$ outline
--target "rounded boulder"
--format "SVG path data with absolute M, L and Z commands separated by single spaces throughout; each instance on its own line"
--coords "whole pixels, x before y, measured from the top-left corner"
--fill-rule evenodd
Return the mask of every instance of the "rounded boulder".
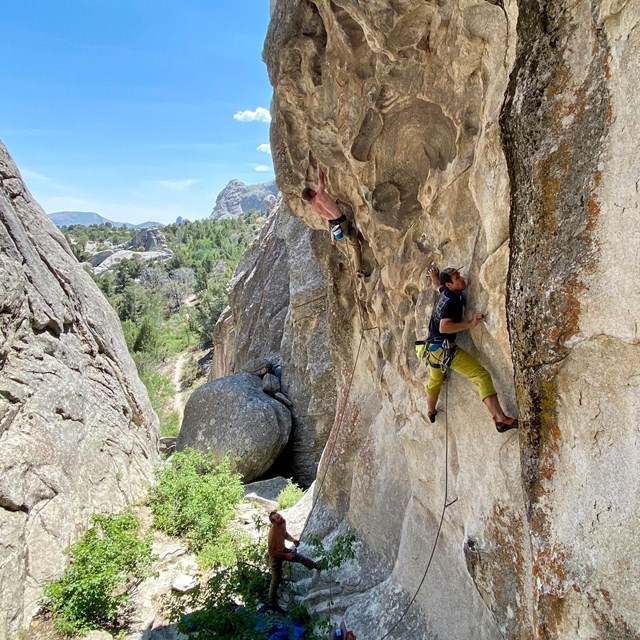
M 241 373 L 211 381 L 198 388 L 190 397 L 185 407 L 182 426 L 175 448 L 180 451 L 190 447 L 202 451 L 211 450 L 219 459 L 229 452 L 235 468 L 243 477 L 245 483 L 261 476 L 270 468 L 287 443 L 291 429 L 291 415 L 286 406 L 263 391 L 261 378 L 250 373 Z

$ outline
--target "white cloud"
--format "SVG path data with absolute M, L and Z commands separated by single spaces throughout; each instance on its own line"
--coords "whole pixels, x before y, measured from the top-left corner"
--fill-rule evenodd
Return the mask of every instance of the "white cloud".
M 200 180 L 192 179 L 186 179 L 182 180 L 161 180 L 157 181 L 157 184 L 162 187 L 173 190 L 182 190 L 200 182 Z
M 269 143 L 262 143 L 264 144 L 260 144 L 257 148 L 258 151 L 263 152 L 269 154 L 271 154 L 271 150 L 270 145 Z
M 251 122 L 255 121 L 268 123 L 271 122 L 271 116 L 269 110 L 265 108 L 261 107 L 257 107 L 255 111 L 248 110 L 240 111 L 234 114 L 233 118 L 242 122 Z
M 28 188 L 32 182 L 41 187 L 54 191 L 69 192 L 73 188 L 54 179 L 40 173 L 31 170 L 25 167 L 18 169 Z
M 258 172 L 267 172 L 271 170 L 272 169 L 268 166 L 264 165 L 255 165 L 254 169 Z

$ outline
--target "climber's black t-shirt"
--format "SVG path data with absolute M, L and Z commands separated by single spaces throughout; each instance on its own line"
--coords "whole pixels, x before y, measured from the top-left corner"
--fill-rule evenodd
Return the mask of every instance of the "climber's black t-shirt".
M 429 342 L 441 342 L 446 339 L 451 343 L 455 342 L 456 337 L 456 333 L 442 334 L 439 329 L 440 321 L 445 318 L 450 319 L 454 322 L 458 323 L 462 321 L 463 313 L 463 303 L 461 297 L 442 286 L 439 290 L 440 294 L 433 310 L 429 325 Z

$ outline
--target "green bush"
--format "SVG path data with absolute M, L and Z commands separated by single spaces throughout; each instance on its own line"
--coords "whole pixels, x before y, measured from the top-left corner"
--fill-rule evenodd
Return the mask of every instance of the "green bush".
M 162 346 L 161 352 L 163 357 L 169 357 L 183 352 L 198 342 L 197 327 L 194 326 L 194 319 L 195 315 L 193 311 L 189 309 L 183 309 L 172 315 L 169 319 L 165 321 L 159 336 L 159 341 Z
M 266 539 L 262 538 L 257 544 L 248 535 L 237 531 L 227 531 L 221 538 L 223 548 L 209 549 L 212 554 L 217 553 L 219 557 L 209 556 L 216 569 L 199 591 L 188 595 L 174 598 L 171 608 L 171 619 L 178 622 L 178 630 L 189 635 L 192 640 L 208 640 L 212 638 L 235 638 L 241 640 L 259 640 L 266 637 L 266 629 L 262 632 L 256 630 L 256 607 L 268 599 L 270 576 L 266 558 Z
M 316 536 L 311 536 L 309 540 L 309 544 L 314 550 L 313 555 L 322 570 L 325 570 L 339 567 L 344 561 L 355 557 L 355 552 L 353 548 L 356 538 L 354 532 L 350 532 L 345 535 L 337 537 L 332 548 L 328 550 L 324 548 L 322 541 Z
M 178 435 L 180 430 L 180 414 L 176 411 L 171 411 L 163 415 L 160 426 L 160 433 L 161 437 L 174 437 Z
M 172 382 L 168 377 L 153 371 L 153 365 L 149 361 L 146 354 L 139 352 L 134 355 L 140 378 L 147 389 L 152 407 L 158 416 L 160 424 L 160 431 L 162 436 L 178 435 L 179 427 L 179 415 L 174 409 L 175 390 Z
M 94 515 L 92 519 L 93 526 L 67 551 L 71 562 L 60 579 L 47 584 L 45 588 L 45 606 L 53 614 L 55 627 L 64 634 L 79 634 L 105 626 L 113 627 L 128 600 L 128 592 L 134 583 L 150 575 L 150 566 L 153 560 L 151 553 L 151 541 L 149 537 L 139 538 L 139 522 L 129 510 L 117 515 Z
M 158 330 L 152 319 L 147 316 L 144 316 L 140 325 L 133 347 L 133 352 L 143 352 L 152 354 L 156 351 L 158 344 Z
M 243 487 L 238 474 L 232 472 L 228 457 L 217 464 L 212 454 L 204 454 L 192 449 L 188 449 L 172 456 L 168 465 L 156 472 L 157 484 L 151 488 L 149 502 L 154 514 L 154 526 L 172 536 L 184 536 L 195 552 L 200 553 L 209 545 L 214 544 L 234 514 L 234 506 L 242 499 Z
M 277 509 L 280 510 L 290 508 L 299 502 L 304 495 L 305 491 L 290 479 L 285 487 L 279 494 L 277 500 Z
M 181 390 L 186 390 L 192 387 L 199 375 L 200 371 L 198 363 L 193 356 L 190 356 L 185 363 L 182 370 L 181 381 L 180 379 Z

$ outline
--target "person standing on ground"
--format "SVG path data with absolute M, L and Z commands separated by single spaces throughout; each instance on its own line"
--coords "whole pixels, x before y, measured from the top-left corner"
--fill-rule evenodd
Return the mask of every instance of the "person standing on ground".
M 336 245 L 338 241 L 346 238 L 351 250 L 357 277 L 364 277 L 368 276 L 363 269 L 361 247 L 355 228 L 339 208 L 335 200 L 328 195 L 325 190 L 325 176 L 320 166 L 318 166 L 318 187 L 317 191 L 308 187 L 303 190 L 301 195 L 304 200 L 311 203 L 311 210 L 322 219 L 328 222 L 332 239 L 332 244 Z
M 298 553 L 297 548 L 300 543 L 287 532 L 285 518 L 275 510 L 268 514 L 271 525 L 268 535 L 268 551 L 271 574 L 271 581 L 269 593 L 269 603 L 275 611 L 284 612 L 278 602 L 278 589 L 282 581 L 283 562 L 288 561 L 302 564 L 308 569 L 320 569 L 319 565 L 314 561 Z M 285 540 L 293 543 L 294 549 L 286 547 Z
M 498 432 L 502 433 L 519 427 L 518 420 L 505 414 L 500 404 L 489 372 L 483 367 L 467 352 L 455 344 L 456 336 L 459 332 L 476 327 L 485 317 L 483 313 L 475 314 L 470 321 L 463 321 L 463 307 L 462 294 L 468 285 L 456 268 L 448 268 L 440 271 L 435 267 L 431 267 L 428 272 L 433 288 L 440 293 L 430 318 L 427 357 L 429 365 L 429 379 L 427 387 L 427 398 L 428 418 L 433 424 L 437 414 L 436 405 L 445 374 L 442 368 L 443 364 L 471 380 L 476 386 L 479 394 L 491 414 Z M 449 345 L 449 353 L 447 353 L 447 340 Z

